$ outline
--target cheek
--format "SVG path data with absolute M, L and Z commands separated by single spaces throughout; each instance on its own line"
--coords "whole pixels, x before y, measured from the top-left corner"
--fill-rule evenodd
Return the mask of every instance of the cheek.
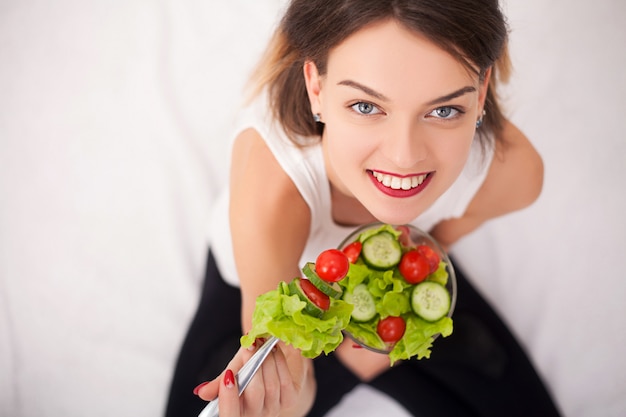
M 472 144 L 474 139 L 472 131 L 470 134 L 463 133 L 449 138 L 446 140 L 437 140 L 431 148 L 433 156 L 439 161 L 440 168 L 437 170 L 442 171 L 455 178 L 460 174 L 469 156 Z
M 332 161 L 350 161 L 354 164 L 359 164 L 364 161 L 371 152 L 375 142 L 368 136 L 368 132 L 346 126 L 339 125 L 335 125 L 333 129 L 328 129 L 325 139 L 329 150 L 329 155 Z M 336 169 L 341 169 L 341 166 L 335 166 Z
M 333 96 L 327 96 L 323 104 L 326 125 L 325 132 L 325 136 L 328 143 L 328 148 L 332 151 L 331 155 L 332 159 L 350 160 L 354 161 L 359 158 L 367 155 L 371 152 L 371 148 L 375 146 L 375 138 L 371 128 L 361 122 L 356 121 L 353 115 L 346 108 L 339 104 L 343 102 L 341 99 Z

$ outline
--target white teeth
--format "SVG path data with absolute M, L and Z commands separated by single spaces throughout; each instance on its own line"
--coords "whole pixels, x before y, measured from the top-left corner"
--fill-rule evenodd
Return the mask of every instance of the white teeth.
M 426 175 L 422 175 L 409 177 L 398 177 L 373 171 L 373 176 L 382 184 L 387 187 L 394 189 L 398 189 L 407 190 L 411 189 L 421 185 L 426 177 Z

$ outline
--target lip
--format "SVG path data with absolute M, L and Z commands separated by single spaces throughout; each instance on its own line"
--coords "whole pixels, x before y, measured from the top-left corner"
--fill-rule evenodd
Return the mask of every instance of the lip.
M 375 178 L 371 170 L 367 170 L 368 175 L 373 184 L 377 188 L 382 192 L 387 195 L 396 198 L 406 198 L 414 196 L 420 193 L 427 187 L 431 180 L 434 174 L 433 172 L 426 173 L 426 177 L 422 183 L 418 186 L 414 188 L 408 190 L 398 189 L 393 189 L 384 185 Z

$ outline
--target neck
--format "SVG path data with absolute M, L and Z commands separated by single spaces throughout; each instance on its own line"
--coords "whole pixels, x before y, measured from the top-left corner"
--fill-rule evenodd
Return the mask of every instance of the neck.
M 332 217 L 335 223 L 341 226 L 357 226 L 377 221 L 376 219 L 358 200 L 353 197 L 347 196 L 330 183 L 331 195 Z

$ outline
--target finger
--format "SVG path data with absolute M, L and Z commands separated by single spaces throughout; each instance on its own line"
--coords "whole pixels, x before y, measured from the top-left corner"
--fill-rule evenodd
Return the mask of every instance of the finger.
M 264 398 L 264 411 L 265 415 L 271 415 L 276 414 L 280 411 L 281 391 L 281 383 L 277 367 L 277 363 L 275 357 L 278 353 L 278 348 L 274 346 L 274 351 L 269 356 L 262 366 L 263 374 L 263 382 L 265 391 Z
M 265 396 L 264 375 L 264 366 L 261 366 L 257 371 L 248 384 L 242 395 L 242 411 L 247 415 L 265 415 L 261 412 L 263 411 Z M 255 345 L 258 350 L 265 342 L 265 339 L 257 339 Z M 268 356 L 265 362 L 269 360 Z
M 294 382 L 293 376 L 289 369 L 285 355 L 282 349 L 279 348 L 275 355 L 276 369 L 279 381 L 281 392 L 280 400 L 282 404 L 289 406 L 291 405 L 290 399 L 296 398 L 296 388 Z
M 220 417 L 241 417 L 241 412 L 240 399 L 238 393 L 238 389 L 235 377 L 233 371 L 228 369 L 223 373 L 222 382 L 219 387 L 219 413 Z
M 197 386 L 194 390 L 194 394 L 199 396 L 202 399 L 206 401 L 211 401 L 215 399 L 218 395 L 219 391 L 219 382 L 223 375 L 222 373 L 219 377 L 211 381 L 205 382 Z
M 248 384 L 245 391 L 241 394 L 243 401 L 242 405 L 244 413 L 248 411 L 259 413 L 263 408 L 263 403 L 265 399 L 265 387 L 263 381 L 264 366 L 261 366 L 254 375 Z
M 290 370 L 288 359 L 282 348 L 279 348 L 277 352 L 274 354 L 277 374 L 279 379 L 280 389 L 280 406 L 289 408 L 295 406 L 294 401 L 297 397 L 299 387 L 302 385 L 302 379 L 304 379 L 304 375 L 302 375 L 304 368 L 304 364 L 297 364 Z M 298 352 L 298 355 L 292 358 L 292 362 L 299 361 L 307 361 Z
M 200 384 L 194 389 L 194 393 L 204 400 L 206 401 L 210 401 L 216 398 L 219 392 L 221 382 L 224 378 L 225 372 L 223 372 L 213 380 Z M 229 369 L 236 373 L 254 353 L 258 345 L 258 343 L 246 349 L 241 348 L 227 365 L 227 369 Z

